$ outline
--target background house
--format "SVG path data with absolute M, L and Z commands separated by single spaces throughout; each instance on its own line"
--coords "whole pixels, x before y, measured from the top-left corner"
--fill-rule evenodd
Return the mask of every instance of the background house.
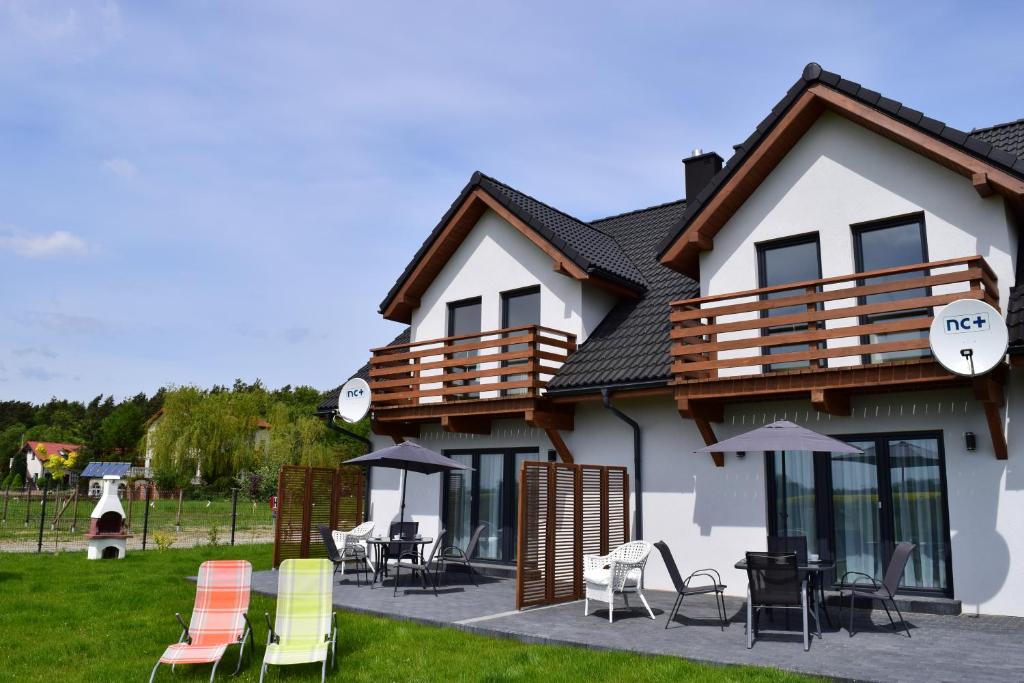
M 37 479 L 44 473 L 44 464 L 50 456 L 58 454 L 65 455 L 71 452 L 80 452 L 82 448 L 81 444 L 38 441 L 26 441 L 21 452 L 25 455 L 27 475 L 29 479 Z

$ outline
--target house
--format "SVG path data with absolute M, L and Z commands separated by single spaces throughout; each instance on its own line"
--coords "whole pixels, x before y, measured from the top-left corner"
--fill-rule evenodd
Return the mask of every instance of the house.
M 87 490 L 89 498 L 98 498 L 103 494 L 104 476 L 114 476 L 123 480 L 133 468 L 129 462 L 92 462 L 87 465 L 80 474 L 80 479 L 85 480 L 88 486 Z M 123 481 L 117 481 L 117 495 L 123 495 L 127 484 Z
M 595 220 L 578 219 L 484 174 L 475 173 L 385 296 L 379 313 L 405 327 L 393 344 L 373 350 L 367 367 L 375 447 L 408 438 L 474 466 L 470 473 L 409 477 L 407 512 L 426 534 L 445 526 L 456 546 L 465 542 L 472 525 L 488 524 L 478 558 L 498 562 L 514 561 L 516 474 L 523 459 L 551 459 L 628 467 L 634 537 L 668 542 L 686 572 L 714 566 L 737 596 L 747 580 L 733 565 L 746 550 L 764 550 L 767 534 L 806 536 L 812 553 L 835 559 L 838 569 L 825 578 L 834 585 L 847 570 L 879 575 L 896 541 L 916 543 L 901 591 L 947 601 L 966 612 L 1024 616 L 1024 484 L 1024 420 L 1015 420 L 1024 389 L 1024 289 L 1017 288 L 1024 209 L 1024 120 L 963 132 L 812 63 L 726 163 L 713 151 L 685 158 L 685 195 L 660 205 Z M 996 370 L 972 380 L 946 371 L 930 354 L 926 331 L 937 309 L 958 297 L 987 301 L 1006 317 L 1011 338 L 1007 358 Z M 694 450 L 777 419 L 786 419 L 860 446 L 863 456 L 794 453 L 696 454 Z M 381 470 L 371 472 L 371 518 L 383 529 L 398 513 L 398 473 Z M 646 582 L 652 588 L 671 587 L 662 563 L 650 562 Z M 319 407 L 328 414 L 337 402 L 332 394 Z
M 82 446 L 78 444 L 40 441 L 26 441 L 22 448 L 21 453 L 25 454 L 27 478 L 33 480 L 37 479 L 44 474 L 44 463 L 53 455 L 65 455 L 72 452 L 81 452 Z

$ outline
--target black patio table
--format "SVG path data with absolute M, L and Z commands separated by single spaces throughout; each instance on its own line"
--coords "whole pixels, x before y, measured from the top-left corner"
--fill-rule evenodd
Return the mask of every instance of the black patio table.
M 815 588 L 820 596 L 820 604 L 827 622 L 830 627 L 834 626 L 827 609 L 827 605 L 825 601 L 823 581 L 821 579 L 821 574 L 827 571 L 834 570 L 836 565 L 834 560 L 810 560 L 805 564 L 801 564 L 797 566 L 799 571 L 806 574 L 811 583 L 811 599 L 816 601 Z M 745 558 L 738 561 L 734 566 L 737 569 L 746 571 L 747 567 L 746 559 Z
M 373 538 L 366 539 L 367 544 L 374 548 L 374 575 L 370 585 L 378 581 L 382 582 L 386 572 L 385 548 L 392 544 L 399 544 L 399 546 L 411 546 L 421 562 L 423 554 L 422 550 L 425 545 L 433 542 L 433 538 L 425 537 L 392 539 L 387 537 Z

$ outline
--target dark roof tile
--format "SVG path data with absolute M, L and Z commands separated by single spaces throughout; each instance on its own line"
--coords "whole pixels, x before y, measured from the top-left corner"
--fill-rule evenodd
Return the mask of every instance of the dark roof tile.
M 976 137 L 991 143 L 995 146 L 1017 157 L 1024 157 L 1024 118 L 1014 121 L 980 129 L 976 129 L 971 132 L 972 137 Z

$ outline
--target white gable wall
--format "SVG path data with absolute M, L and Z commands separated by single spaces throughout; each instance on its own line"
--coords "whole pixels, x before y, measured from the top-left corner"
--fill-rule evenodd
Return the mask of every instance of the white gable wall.
M 541 325 L 578 335 L 577 341 L 581 343 L 614 304 L 615 298 L 606 292 L 554 271 L 551 258 L 523 235 L 495 213 L 487 210 L 420 298 L 421 304 L 412 314 L 411 339 L 415 341 L 447 336 L 447 303 L 480 296 L 482 300 L 481 330 L 501 329 L 501 292 L 539 285 L 541 293 Z
M 825 112 L 715 236 L 713 250 L 702 253 L 700 263 L 701 295 L 727 293 L 757 287 L 756 243 L 815 231 L 819 233 L 823 278 L 856 273 L 851 225 L 918 212 L 924 212 L 929 256 L 932 261 L 981 254 L 999 276 L 1000 300 L 1005 303 L 1014 280 L 1015 233 L 1008 219 L 1002 197 L 980 198 L 969 180 L 928 159 L 835 114 Z

